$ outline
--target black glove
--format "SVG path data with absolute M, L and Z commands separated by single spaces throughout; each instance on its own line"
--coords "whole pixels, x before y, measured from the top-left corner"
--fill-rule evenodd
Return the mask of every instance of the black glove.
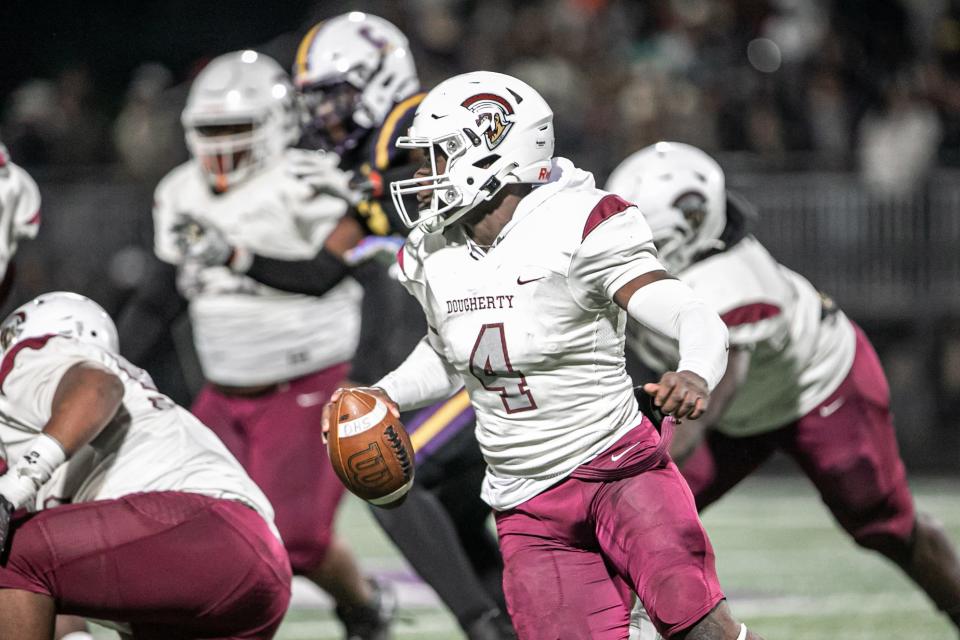
M 5 551 L 14 507 L 4 496 L 0 495 L 0 555 Z

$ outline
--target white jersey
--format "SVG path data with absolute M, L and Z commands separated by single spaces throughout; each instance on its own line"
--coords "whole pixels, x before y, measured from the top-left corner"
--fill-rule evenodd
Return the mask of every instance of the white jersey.
M 755 435 L 783 427 L 813 410 L 837 388 L 851 370 L 855 349 L 855 333 L 852 325 L 843 313 L 825 301 L 808 280 L 778 263 L 754 237 L 747 236 L 728 250 L 695 263 L 679 274 L 680 279 L 719 314 L 728 326 L 730 347 L 752 350 L 747 378 L 715 428 L 731 436 Z M 673 369 L 679 358 L 676 342 L 645 328 L 631 326 L 630 346 L 647 365 L 657 370 Z
M 592 175 L 575 168 L 568 160 L 556 159 L 549 182 L 522 199 L 510 223 L 503 229 L 494 247 L 486 252 L 466 238 L 458 225 L 443 237 L 413 233 L 401 253 L 401 280 L 425 309 L 433 346 L 462 376 L 477 414 L 477 437 L 488 466 L 482 492 L 484 500 L 497 509 L 508 509 L 537 495 L 607 448 L 642 420 L 624 363 L 625 312 L 612 302 L 613 293 L 635 277 L 662 267 L 656 258 L 650 231 L 637 209 L 614 195 L 595 189 Z
M 37 185 L 28 173 L 8 159 L 5 148 L 0 144 L 0 281 L 4 278 L 19 241 L 36 237 L 40 222 L 40 195 Z
M 361 287 L 349 277 L 320 298 L 272 289 L 225 267 L 200 268 L 185 263 L 172 229 L 182 214 L 189 214 L 218 227 L 232 244 L 245 247 L 262 256 L 280 259 L 302 260 L 314 257 L 345 211 L 346 203 L 334 197 L 319 194 L 286 171 L 287 158 L 218 196 L 209 187 L 196 160 L 188 162 L 170 172 L 156 188 L 154 215 L 156 253 L 162 260 L 178 266 L 180 290 L 188 299 L 195 343 L 205 377 L 215 383 L 238 386 L 269 384 L 297 377 L 352 359 L 359 340 Z
M 113 499 L 137 492 L 175 491 L 199 494 L 242 502 L 258 512 L 272 525 L 273 511 L 267 499 L 217 437 L 190 413 L 156 390 L 148 374 L 119 356 L 97 346 L 68 337 L 56 335 L 22 340 L 7 353 L 0 367 L 0 436 L 9 459 L 16 459 L 23 453 L 26 446 L 45 426 L 51 417 L 54 394 L 64 374 L 76 364 L 87 363 L 117 375 L 124 385 L 123 403 L 117 417 L 93 442 L 76 453 L 40 490 L 33 508 L 37 510 L 66 503 Z

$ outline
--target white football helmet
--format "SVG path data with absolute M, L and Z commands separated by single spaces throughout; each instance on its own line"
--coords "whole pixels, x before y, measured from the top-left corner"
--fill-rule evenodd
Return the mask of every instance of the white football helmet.
M 308 126 L 319 138 L 324 148 L 341 153 L 355 147 L 367 132 L 382 125 L 393 105 L 419 91 L 419 80 L 407 38 L 396 26 L 377 16 L 355 11 L 332 18 L 315 25 L 302 40 L 298 49 L 293 71 L 294 84 L 301 93 L 310 118 Z M 331 138 L 331 130 L 338 126 L 344 129 L 345 139 Z
M 725 177 L 720 165 L 702 150 L 687 144 L 668 142 L 658 142 L 631 155 L 614 170 L 606 185 L 606 190 L 619 194 L 639 208 L 650 226 L 661 262 L 672 272 L 678 273 L 690 265 L 697 256 L 712 249 L 723 249 L 723 243 L 719 240 L 727 223 Z
M 36 338 L 54 334 L 68 336 L 83 342 L 97 345 L 113 353 L 119 353 L 119 341 L 116 326 L 105 310 L 90 298 L 71 292 L 51 292 L 39 296 L 16 309 L 0 324 L 0 347 L 5 354 L 17 343 L 29 338 Z
M 299 118 L 294 91 L 285 72 L 274 59 L 251 50 L 227 53 L 214 59 L 202 70 L 193 83 L 181 118 L 190 152 L 199 162 L 213 189 L 222 192 L 279 158 L 285 149 L 295 143 L 299 136 Z
M 431 175 L 396 181 L 390 184 L 392 198 L 405 224 L 411 228 L 428 221 L 427 227 L 433 230 L 450 225 L 480 203 L 489 200 L 508 183 L 546 183 L 549 179 L 554 148 L 553 112 L 538 92 L 522 81 L 504 74 L 479 71 L 459 75 L 445 81 L 429 92 L 418 108 L 408 135 L 397 138 L 397 147 L 423 150 L 430 163 Z M 416 212 L 408 211 L 403 196 L 430 191 L 430 204 Z M 446 157 L 445 171 L 437 173 L 437 153 Z

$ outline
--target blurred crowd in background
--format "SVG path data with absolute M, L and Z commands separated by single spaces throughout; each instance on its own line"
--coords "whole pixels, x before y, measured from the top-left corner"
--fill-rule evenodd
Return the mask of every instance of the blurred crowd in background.
M 379 1 L 292 3 L 285 32 L 248 43 L 288 63 L 292 58 L 295 39 L 316 19 L 347 9 L 365 9 L 390 19 L 409 35 L 426 87 L 462 70 L 495 69 L 521 77 L 542 92 L 556 111 L 562 152 L 604 175 L 627 153 L 659 139 L 688 140 L 709 151 L 749 152 L 743 161 L 761 168 L 812 166 L 859 170 L 872 188 L 898 193 L 909 191 L 934 163 L 960 164 L 960 2 L 953 0 L 542 0 L 384 0 Z M 185 156 L 178 118 L 188 82 L 206 59 L 222 51 L 208 50 L 189 61 L 179 56 L 143 62 L 129 73 L 122 97 L 114 96 L 118 80 L 82 59 L 67 61 L 51 75 L 21 80 L 4 100 L 1 133 L 13 155 L 26 165 L 120 162 L 133 177 L 158 177 Z M 208 28 L 227 30 L 245 13 L 226 10 Z M 195 32 L 169 32 L 171 49 Z
M 255 47 L 290 68 L 299 38 L 319 19 L 359 9 L 388 18 L 408 35 L 425 89 L 466 70 L 489 69 L 516 75 L 540 90 L 556 112 L 557 152 L 596 173 L 600 184 L 626 154 L 660 139 L 690 142 L 718 156 L 732 183 L 744 182 L 769 223 L 757 233 L 787 263 L 828 289 L 870 331 L 885 358 L 899 412 L 914 419 L 901 435 L 908 460 L 956 469 L 960 456 L 960 312 L 960 250 L 960 188 L 950 168 L 960 166 L 960 0 L 355 0 L 200 3 L 184 0 L 144 3 L 54 3 L 15 1 L 0 6 L 0 27 L 11 73 L 0 79 L 0 136 L 14 159 L 36 175 L 46 204 L 40 240 L 21 249 L 18 302 L 52 287 L 80 290 L 115 311 L 143 275 L 150 250 L 150 195 L 159 178 L 187 157 L 179 118 L 191 80 L 206 61 L 225 51 Z M 941 253 L 943 260 L 927 262 L 914 258 Z M 763 175 L 780 181 L 775 195 Z M 77 256 L 77 244 L 94 249 Z

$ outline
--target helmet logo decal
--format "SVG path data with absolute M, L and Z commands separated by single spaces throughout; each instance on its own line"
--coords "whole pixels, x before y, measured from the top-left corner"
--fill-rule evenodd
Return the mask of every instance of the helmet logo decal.
M 461 105 L 475 114 L 477 126 L 481 128 L 480 132 L 484 135 L 488 149 L 492 150 L 500 144 L 514 124 L 512 117 L 514 113 L 513 109 L 509 102 L 501 96 L 490 93 L 481 93 L 467 98 Z
M 358 31 L 359 35 L 365 40 L 371 44 L 383 54 L 389 53 L 393 48 L 389 41 L 387 39 L 375 36 L 372 32 L 369 25 L 363 25 Z
M 694 232 L 698 231 L 703 224 L 706 216 L 707 200 L 705 195 L 698 191 L 688 191 L 679 195 L 674 201 L 672 206 L 680 210 L 689 225 Z

